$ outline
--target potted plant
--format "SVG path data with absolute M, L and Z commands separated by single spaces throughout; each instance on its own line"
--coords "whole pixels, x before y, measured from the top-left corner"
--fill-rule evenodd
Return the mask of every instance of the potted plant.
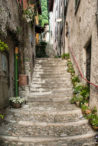
M 91 120 L 91 124 L 93 128 L 93 129 L 98 131 L 98 117 L 97 116 Z
M 20 97 L 11 97 L 9 98 L 10 104 L 13 108 L 20 108 L 22 104 L 24 101 L 24 99 Z
M 81 107 L 82 109 L 82 113 L 87 115 L 91 114 L 91 111 L 89 107 L 83 104 Z
M 65 59 L 67 60 L 71 57 L 69 56 L 71 55 L 67 54 L 64 53 L 61 57 L 63 58 L 61 59 Z

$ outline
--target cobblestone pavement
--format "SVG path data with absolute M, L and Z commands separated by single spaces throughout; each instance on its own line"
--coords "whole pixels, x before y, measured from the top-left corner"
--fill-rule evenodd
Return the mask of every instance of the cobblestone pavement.
M 27 98 L 28 99 L 26 104 L 21 107 L 23 108 L 17 109 L 7 108 L 5 115 L 6 115 L 4 120 L 0 127 L 0 146 L 93 146 L 98 145 L 95 142 L 94 137 L 96 133 L 93 131 L 89 125 L 87 120 L 83 118 L 83 116 L 80 109 L 75 106 L 70 104 L 70 100 L 72 97 L 73 89 L 71 81 L 71 77 L 69 73 L 67 71 L 67 63 L 65 60 L 59 59 L 52 59 L 54 58 L 48 59 L 37 59 L 36 62 L 34 72 L 32 79 L 32 83 L 30 89 L 30 93 Z

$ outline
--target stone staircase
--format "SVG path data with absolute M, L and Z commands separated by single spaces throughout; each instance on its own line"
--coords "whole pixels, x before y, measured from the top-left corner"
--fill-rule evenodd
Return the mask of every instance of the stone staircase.
M 20 109 L 12 109 L 8 108 L 6 113 L 6 117 L 0 128 L 0 146 L 94 146 L 96 145 L 94 137 L 96 134 L 91 128 L 89 125 L 87 120 L 83 118 L 83 116 L 80 109 L 75 106 L 70 104 L 70 99 L 72 98 L 73 94 L 73 89 L 71 81 L 71 77 L 69 73 L 67 71 L 67 63 L 66 61 L 61 59 L 48 58 L 44 59 L 37 59 L 32 79 L 32 83 L 30 89 L 30 93 L 28 96 L 28 101 L 26 105 L 25 105 Z

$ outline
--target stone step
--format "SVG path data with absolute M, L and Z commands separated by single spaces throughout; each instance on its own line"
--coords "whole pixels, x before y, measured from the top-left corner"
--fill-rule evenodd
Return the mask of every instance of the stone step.
M 71 88 L 67 89 L 54 89 L 40 88 L 35 88 L 37 89 L 30 88 L 31 95 L 33 93 L 39 93 L 39 94 L 43 92 L 52 92 L 53 94 L 58 93 L 62 93 L 66 96 L 67 95 L 72 96 L 73 93 L 72 88 L 70 89 Z
M 50 76 L 48 75 L 35 75 L 37 76 L 33 76 L 33 80 L 38 79 L 42 79 L 55 80 L 62 80 L 60 81 L 65 80 L 66 81 L 67 80 L 68 82 L 68 78 L 70 78 L 70 76 L 68 77 L 69 76 L 59 76 L 53 75 L 55 76 L 51 75 Z
M 31 92 L 28 96 L 28 100 L 29 102 L 40 101 L 40 102 L 43 101 L 43 102 L 48 101 L 46 102 L 50 101 L 57 102 L 61 101 L 65 101 L 69 102 L 70 105 L 70 101 L 72 97 L 68 95 L 62 95 L 64 94 L 60 95 L 55 95 L 57 96 L 51 95 L 32 95 Z
M 53 101 L 55 102 L 49 101 L 51 102 L 47 101 L 49 102 L 43 101 L 44 102 L 39 101 L 37 102 L 29 102 L 29 104 L 30 110 L 35 111 L 40 111 L 38 110 L 43 111 L 52 111 L 50 112 L 54 111 L 58 111 L 56 112 L 62 111 L 75 110 L 78 108 L 74 105 L 68 104 L 71 102 L 69 101 L 70 102 L 66 104 L 66 101 Z
M 60 87 L 65 88 L 72 88 L 73 87 L 71 82 L 69 82 L 65 83 L 67 82 L 59 83 L 54 84 L 56 83 L 54 82 L 48 82 L 47 84 L 47 81 L 40 81 L 36 82 L 34 80 L 30 87 L 32 88 L 35 87 L 33 88 L 38 87 L 49 88 L 47 87 L 52 88 L 56 88 Z
M 59 92 L 54 93 L 51 91 L 47 91 L 49 92 L 30 92 L 28 96 L 29 97 L 33 98 L 32 97 L 34 98 L 35 96 L 37 98 L 38 96 L 38 98 L 43 96 L 47 96 L 58 97 L 58 96 L 61 97 L 59 96 L 64 97 L 70 97 L 71 98 L 72 97 L 72 93 L 68 94 L 66 93 L 68 92 L 61 92 L 63 93 Z
M 87 133 L 91 132 L 91 128 L 88 124 L 88 121 L 86 120 L 81 120 L 76 122 L 60 123 L 55 123 L 39 122 L 25 121 L 21 121 L 21 118 L 20 121 L 16 122 L 11 122 L 11 121 L 8 123 L 10 127 L 11 124 L 11 126 L 12 127 L 8 128 L 8 125 L 4 125 L 4 128 L 3 125 L 0 129 L 0 134 L 5 135 L 14 136 L 12 135 L 16 136 L 20 136 L 18 135 L 25 136 L 34 136 L 32 137 L 39 136 L 43 137 L 46 136 L 61 137 L 72 136 L 85 134 L 89 134 Z
M 80 135 L 68 137 L 25 137 L 19 136 L 21 137 L 11 136 L 0 136 L 0 139 L 2 139 L 0 142 L 1 142 L 1 146 L 7 146 L 5 145 L 12 146 L 97 146 L 97 144 L 94 139 L 95 134 L 94 133 L 90 133 L 88 134 Z
M 79 109 L 71 111 L 62 111 L 56 112 L 58 111 L 53 112 L 49 111 L 45 112 L 47 111 L 39 111 L 41 110 L 33 112 L 32 110 L 27 109 L 17 110 L 17 114 L 15 110 L 11 109 L 9 110 L 8 110 L 6 114 L 5 121 L 11 122 L 9 121 L 14 121 L 18 122 L 20 119 L 21 116 L 21 120 L 24 121 L 40 122 L 44 122 L 57 123 L 61 123 L 76 122 L 80 120 L 81 120 L 85 119 L 83 118 L 81 110 Z M 10 112 L 9 116 L 7 116 L 8 112 Z M 16 119 L 17 117 L 17 121 Z
M 71 97 L 60 97 L 59 95 L 58 97 L 51 97 L 51 96 L 39 96 L 39 97 L 29 97 L 29 95 L 28 95 L 28 101 L 27 102 L 51 102 L 52 101 L 52 102 L 59 102 L 59 101 L 62 101 L 65 102 L 66 101 L 66 103 L 68 102 L 69 103 L 69 100 L 71 100 Z M 67 101 L 66 100 L 67 100 Z
M 32 84 L 36 84 L 40 83 L 38 84 L 43 83 L 45 84 L 45 82 L 47 86 L 47 83 L 53 85 L 63 85 L 61 86 L 66 85 L 70 85 L 68 84 L 72 85 L 72 83 L 67 80 L 59 79 L 61 80 L 53 79 L 43 79 L 45 80 L 41 79 L 33 78 L 31 86 Z M 67 88 L 67 87 L 66 86 L 66 88 Z

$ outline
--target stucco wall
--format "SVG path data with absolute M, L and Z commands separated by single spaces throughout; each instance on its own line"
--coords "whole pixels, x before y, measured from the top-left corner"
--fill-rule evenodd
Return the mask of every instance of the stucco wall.
M 67 16 L 66 20 L 68 23 L 68 33 L 69 31 L 68 38 L 68 46 L 70 46 L 73 50 L 75 56 L 78 62 L 82 72 L 83 72 L 84 76 L 86 76 L 86 46 L 90 39 L 91 37 L 91 76 L 90 81 L 98 85 L 98 58 L 97 60 L 98 52 L 98 42 L 97 29 L 96 18 L 96 14 L 95 16 L 97 9 L 97 0 L 81 0 L 80 3 L 79 7 L 76 14 L 75 13 L 75 1 L 71 0 L 69 0 L 69 3 L 67 12 Z M 92 107 L 96 106 L 98 109 L 98 87 L 97 89 L 91 85 L 90 96 L 90 103 L 91 107 Z M 77 74 L 78 72 L 75 65 L 74 64 L 75 68 Z

